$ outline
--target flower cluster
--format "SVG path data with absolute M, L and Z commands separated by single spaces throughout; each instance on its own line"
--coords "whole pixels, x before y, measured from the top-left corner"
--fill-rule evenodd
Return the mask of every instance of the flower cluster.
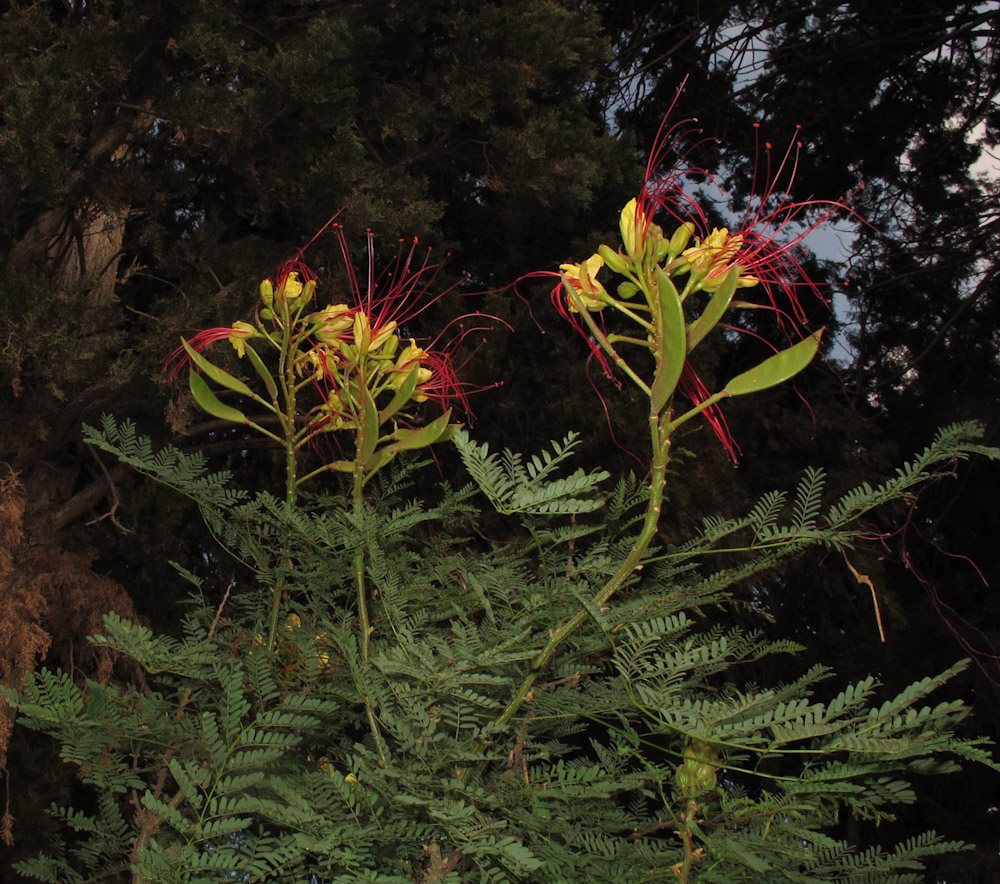
M 586 261 L 562 264 L 551 296 L 558 311 L 581 333 L 607 375 L 620 370 L 649 397 L 655 413 L 665 412 L 675 427 L 698 413 L 704 415 L 734 460 L 738 451 L 718 404 L 722 399 L 776 385 L 802 369 L 817 352 L 821 329 L 734 379 L 714 394 L 708 390 L 689 361 L 690 354 L 729 311 L 743 307 L 766 307 L 801 329 L 807 317 L 798 295 L 802 289 L 819 294 L 795 257 L 802 239 L 843 205 L 839 203 L 793 202 L 776 184 L 789 166 L 795 175 L 791 145 L 761 198 L 754 200 L 737 228 L 709 227 L 706 215 L 686 185 L 689 175 L 704 172 L 679 164 L 663 177 L 657 170 L 685 121 L 666 129 L 666 117 L 653 148 L 639 195 L 624 206 L 620 218 L 621 249 L 603 245 Z M 633 346 L 651 351 L 656 366 L 652 377 L 644 376 L 628 354 Z M 761 303 L 753 304 L 733 298 L 737 290 L 757 287 L 765 294 Z M 693 406 L 687 411 L 674 416 L 674 393 L 679 390 Z M 807 209 L 821 204 L 822 216 L 807 226 L 798 220 Z M 638 332 L 620 333 L 621 321 L 607 322 L 609 312 L 625 318 Z M 598 277 L 605 269 L 623 278 L 614 288 Z M 658 215 L 677 225 L 669 237 L 654 220 Z
M 293 463 L 296 453 L 323 433 L 342 430 L 355 432 L 355 458 L 325 464 L 323 468 L 355 473 L 363 482 L 400 450 L 427 446 L 447 437 L 456 425 L 450 423 L 453 402 L 467 410 L 467 387 L 458 381 L 451 357 L 469 331 L 461 330 L 448 345 L 440 346 L 441 336 L 426 344 L 402 331 L 443 293 L 429 293 L 440 267 L 416 260 L 416 239 L 383 274 L 376 275 L 372 236 L 368 235 L 368 277 L 363 289 L 355 272 L 341 225 L 333 225 L 344 260 L 351 297 L 316 309 L 317 278 L 300 255 L 282 265 L 275 278 L 262 281 L 253 322 L 237 321 L 231 327 L 209 329 L 183 341 L 167 361 L 172 375 L 190 363 L 190 387 L 197 404 L 209 414 L 251 427 L 285 446 L 290 456 L 289 493 L 308 476 L 298 477 Z M 241 360 L 248 360 L 264 388 L 256 390 L 205 358 L 205 347 L 227 339 Z M 262 420 L 221 401 L 207 381 L 252 400 L 268 414 Z M 443 413 L 425 426 L 417 426 L 416 407 L 430 400 L 440 403 Z M 265 359 L 267 350 L 273 351 L 274 359 Z

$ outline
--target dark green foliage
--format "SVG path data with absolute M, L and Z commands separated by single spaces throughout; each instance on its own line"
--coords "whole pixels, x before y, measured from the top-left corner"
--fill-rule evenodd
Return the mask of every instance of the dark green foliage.
M 838 814 L 845 810 L 875 824 L 914 800 L 912 778 L 953 771 L 961 760 L 993 765 L 983 741 L 960 735 L 967 708 L 959 699 L 926 703 L 960 668 L 922 679 L 895 695 L 883 696 L 873 675 L 838 690 L 823 688 L 831 675 L 819 666 L 783 683 L 758 686 L 740 676 L 741 669 L 771 655 L 794 653 L 796 646 L 715 622 L 712 610 L 733 600 L 738 581 L 811 544 L 855 544 L 860 515 L 907 494 L 962 456 L 997 453 L 978 444 L 974 426 L 952 426 L 884 486 L 859 488 L 825 508 L 819 470 L 802 479 L 784 524 L 785 496 L 770 493 L 740 519 L 708 522 L 696 539 L 654 552 L 627 592 L 598 609 L 588 599 L 624 558 L 641 493 L 633 478 L 610 492 L 606 515 L 572 528 L 564 516 L 594 513 L 589 495 L 603 475 L 559 477 L 574 438 L 528 461 L 508 451 L 502 461 L 464 435 L 459 447 L 490 500 L 519 501 L 530 536 L 482 551 L 462 533 L 475 519 L 470 487 L 429 508 L 395 499 L 390 489 L 405 484 L 405 466 L 358 512 L 335 498 L 313 499 L 294 509 L 264 493 L 249 497 L 226 488 L 224 475 L 207 475 L 205 460 L 153 447 L 130 426 L 107 419 L 93 442 L 195 499 L 215 533 L 258 572 L 259 584 L 218 610 L 198 600 L 178 639 L 109 615 L 97 643 L 135 662 L 142 674 L 131 683 L 76 685 L 65 673 L 41 670 L 15 695 L 22 725 L 54 735 L 99 799 L 91 812 L 56 807 L 67 837 L 20 867 L 22 874 L 42 881 L 218 881 L 220 873 L 247 881 L 624 882 L 680 879 L 690 881 L 917 882 L 924 859 L 964 847 L 929 833 L 895 846 L 846 844 L 837 835 Z M 553 628 L 584 605 L 592 619 L 562 645 L 517 716 L 504 725 L 500 715 Z M 350 586 L 353 551 L 365 547 L 373 629 L 370 658 L 362 655 Z M 260 641 L 274 586 L 284 586 L 284 620 L 275 654 Z M 709 563 L 723 542 L 744 561 L 719 571 Z

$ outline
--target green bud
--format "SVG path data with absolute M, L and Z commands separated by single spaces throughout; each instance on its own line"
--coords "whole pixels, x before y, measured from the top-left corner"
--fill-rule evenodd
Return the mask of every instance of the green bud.
M 651 244 L 654 263 L 660 263 L 667 256 L 669 247 L 668 241 L 664 238 L 662 229 L 659 225 L 651 224 L 649 228 L 648 237 Z
M 629 281 L 623 281 L 617 288 L 617 294 L 623 299 L 631 299 L 638 291 L 638 287 L 633 283 Z
M 265 320 L 269 320 L 274 318 L 273 310 L 269 308 L 264 308 L 260 313 L 260 317 Z
M 677 257 L 687 246 L 689 241 L 695 230 L 695 226 L 693 222 L 684 222 L 674 233 L 670 239 L 666 253 L 671 260 Z
M 694 775 L 686 763 L 679 765 L 676 770 L 676 778 L 677 784 L 681 790 L 686 795 L 691 791 L 694 780 Z
M 259 288 L 261 300 L 268 308 L 273 302 L 273 282 L 269 279 L 265 279 L 260 284 Z
M 685 794 L 690 795 L 712 790 L 717 786 L 717 769 L 714 763 L 718 756 L 714 746 L 709 743 L 699 739 L 693 739 L 686 748 L 684 753 L 685 759 L 684 763 L 677 768 L 677 783 Z
M 627 267 L 627 258 L 619 252 L 612 250 L 609 246 L 602 244 L 598 249 L 598 253 L 603 260 L 606 266 L 614 272 L 620 274 L 624 274 Z
M 639 236 L 644 220 L 635 197 L 626 204 L 621 213 L 620 220 L 620 230 L 625 251 L 634 258 L 642 258 L 636 254 L 639 243 Z
M 394 333 L 387 338 L 378 355 L 384 358 L 393 358 L 398 348 L 399 343 L 399 339 Z
M 305 285 L 302 294 L 305 299 L 310 299 L 313 297 L 317 284 L 315 279 L 309 279 Z

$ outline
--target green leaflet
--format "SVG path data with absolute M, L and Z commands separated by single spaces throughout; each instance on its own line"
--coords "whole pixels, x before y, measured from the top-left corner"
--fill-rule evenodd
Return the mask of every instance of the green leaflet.
M 397 430 L 393 435 L 396 441 L 378 450 L 365 462 L 366 472 L 371 476 L 401 450 L 414 450 L 429 446 L 450 437 L 450 428 L 448 423 L 453 410 L 449 408 L 446 412 L 429 424 L 422 428 Z
M 245 342 L 244 347 L 249 360 L 263 381 L 272 400 L 277 400 L 277 385 L 272 375 L 257 353 L 252 347 L 249 342 Z
M 718 323 L 730 305 L 736 290 L 741 268 L 737 265 L 730 270 L 724 282 L 715 292 L 699 318 L 690 324 L 687 330 L 687 348 L 688 352 L 692 351 L 697 345 Z
M 419 374 L 419 365 L 411 370 L 395 393 L 388 405 L 379 412 L 379 422 L 383 423 L 395 415 L 410 399 L 417 385 Z
M 651 408 L 659 413 L 673 393 L 682 373 L 687 354 L 686 334 L 683 308 L 677 290 L 668 276 L 657 266 L 655 270 L 661 319 L 661 333 L 658 339 L 657 370 L 650 389 Z
M 242 394 L 253 397 L 255 396 L 252 390 L 243 382 L 212 363 L 182 339 L 182 344 L 186 352 L 193 362 L 209 377 L 221 386 Z
M 362 388 L 361 403 L 361 411 L 359 423 L 357 460 L 363 464 L 367 464 L 374 452 L 379 438 L 379 414 L 370 391 L 366 385 Z
M 776 354 L 749 370 L 732 379 L 725 387 L 725 392 L 732 396 L 738 396 L 760 391 L 778 385 L 802 371 L 811 361 L 817 352 L 824 328 L 819 330 L 791 347 Z
M 396 441 L 390 447 L 397 451 L 402 450 L 412 450 L 425 447 L 437 442 L 445 431 L 453 411 L 449 409 L 432 422 L 424 427 L 417 429 L 408 429 L 397 430 L 395 434 Z
M 202 377 L 192 368 L 189 373 L 189 385 L 191 392 L 199 406 L 205 411 L 214 417 L 240 424 L 248 424 L 248 419 L 239 409 L 222 403 L 216 396 Z

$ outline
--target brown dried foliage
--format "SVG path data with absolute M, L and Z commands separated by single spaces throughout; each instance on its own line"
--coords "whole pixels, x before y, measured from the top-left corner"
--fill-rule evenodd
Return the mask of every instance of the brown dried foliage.
M 84 675 L 106 683 L 111 676 L 115 660 L 110 650 L 94 647 L 84 640 L 86 636 L 100 631 L 104 614 L 112 610 L 125 618 L 135 618 L 131 601 L 122 587 L 108 578 L 94 573 L 89 556 L 25 541 L 23 524 L 26 502 L 24 491 L 15 474 L 8 469 L 7 475 L 0 479 L 0 685 L 19 689 L 26 675 L 47 658 L 70 673 Z M 14 720 L 14 710 L 0 699 L 0 770 L 5 770 L 6 752 Z M 0 842 L 11 844 L 11 821 L 6 813 L 0 824 Z

